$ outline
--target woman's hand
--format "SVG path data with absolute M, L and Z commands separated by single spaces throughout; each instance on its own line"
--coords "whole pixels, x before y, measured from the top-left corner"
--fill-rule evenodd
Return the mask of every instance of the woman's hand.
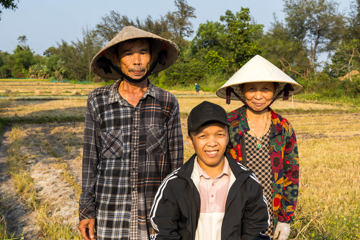
M 274 239 L 281 240 L 287 240 L 290 233 L 290 225 L 291 224 L 287 223 L 278 222 L 276 228 L 275 227 Z

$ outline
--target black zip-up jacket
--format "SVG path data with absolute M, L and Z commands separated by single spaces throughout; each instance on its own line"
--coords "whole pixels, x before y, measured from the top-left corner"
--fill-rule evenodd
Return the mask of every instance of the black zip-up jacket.
M 152 239 L 177 239 L 194 240 L 200 213 L 200 195 L 196 187 L 191 178 L 194 167 L 195 154 L 184 165 L 167 176 L 163 181 L 156 194 L 150 214 L 150 219 L 155 232 L 152 236 Z M 225 207 L 225 212 L 221 229 L 221 240 L 240 240 L 271 239 L 266 235 L 262 234 L 268 228 L 269 218 L 266 201 L 263 195 L 261 184 L 258 181 L 253 173 L 241 164 L 236 162 L 230 155 L 226 154 L 227 159 L 232 173 L 236 179 L 229 189 Z

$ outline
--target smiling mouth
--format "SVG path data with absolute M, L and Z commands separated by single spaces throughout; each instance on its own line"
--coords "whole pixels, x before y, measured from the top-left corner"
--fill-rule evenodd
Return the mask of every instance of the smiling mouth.
M 220 151 L 216 150 L 211 150 L 213 151 L 205 151 L 206 154 L 210 157 L 215 157 L 218 153 Z
M 263 103 L 254 103 L 255 106 L 263 106 L 265 104 Z

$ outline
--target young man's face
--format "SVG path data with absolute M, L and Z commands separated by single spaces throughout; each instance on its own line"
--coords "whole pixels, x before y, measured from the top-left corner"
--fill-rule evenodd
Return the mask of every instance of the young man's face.
M 146 74 L 150 67 L 151 57 L 149 40 L 148 42 L 146 39 L 136 39 L 138 40 L 130 41 L 126 42 L 119 46 L 118 51 L 119 61 L 119 65 L 123 73 L 133 79 L 140 79 Z
M 192 147 L 195 151 L 198 157 L 198 163 L 204 170 L 209 168 L 213 168 L 218 166 L 223 163 L 224 158 L 224 154 L 229 140 L 229 136 L 227 127 L 223 124 L 219 123 L 212 123 L 205 126 L 201 128 L 196 132 L 192 132 L 190 137 L 188 137 L 189 142 Z

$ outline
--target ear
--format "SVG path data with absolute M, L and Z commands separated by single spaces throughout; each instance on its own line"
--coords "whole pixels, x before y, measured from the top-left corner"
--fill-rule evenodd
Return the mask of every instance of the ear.
M 194 149 L 194 145 L 191 137 L 189 136 L 187 136 L 187 140 L 192 149 Z

